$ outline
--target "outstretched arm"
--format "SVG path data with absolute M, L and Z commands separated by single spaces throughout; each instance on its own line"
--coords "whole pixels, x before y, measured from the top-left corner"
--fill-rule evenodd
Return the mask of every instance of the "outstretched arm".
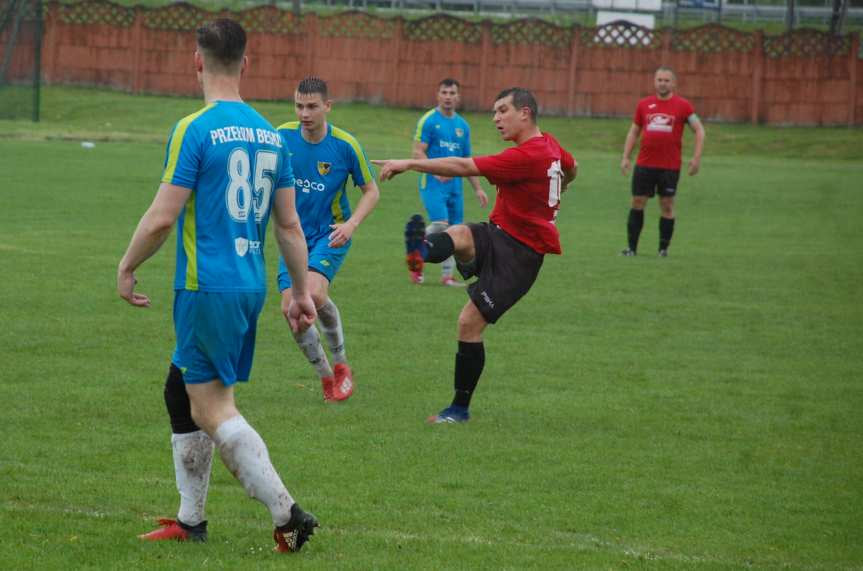
M 316 310 L 308 288 L 307 274 L 308 260 L 308 251 L 305 238 L 295 206 L 295 191 L 293 187 L 283 187 L 276 191 L 273 210 L 274 233 L 292 282 L 292 299 L 288 307 L 282 310 L 293 332 L 305 330 L 316 320 Z
M 451 177 L 463 177 L 480 176 L 480 172 L 472 158 L 456 157 L 443 157 L 434 159 L 373 160 L 371 162 L 381 168 L 380 177 L 382 181 L 388 180 L 408 170 L 436 175 Z
M 692 158 L 689 163 L 688 174 L 692 176 L 698 173 L 705 139 L 705 130 L 698 116 L 693 113 L 688 120 L 688 124 L 695 134 L 695 144 Z
M 117 275 L 117 287 L 119 296 L 132 305 L 140 307 L 148 307 L 151 301 L 147 296 L 134 291 L 136 281 L 134 275 L 136 269 L 159 250 L 169 235 L 186 202 L 193 190 L 167 183 L 162 183 L 152 203 L 139 222 L 126 251 L 118 266 Z
M 333 230 L 329 237 L 329 247 L 341 247 L 351 239 L 353 233 L 362 222 L 374 208 L 378 201 L 380 196 L 378 186 L 374 180 L 370 180 L 365 184 L 360 187 L 362 196 L 358 202 L 356 208 L 349 219 L 343 223 L 330 225 Z
M 623 153 L 620 165 L 621 171 L 624 176 L 627 175 L 631 167 L 630 156 L 640 133 L 641 129 L 637 124 L 632 123 L 626 137 Z

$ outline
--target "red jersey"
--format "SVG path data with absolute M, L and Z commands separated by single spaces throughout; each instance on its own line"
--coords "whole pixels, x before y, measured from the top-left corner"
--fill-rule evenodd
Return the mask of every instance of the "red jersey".
M 555 222 L 559 207 L 563 176 L 563 172 L 577 165 L 572 155 L 562 148 L 552 135 L 544 133 L 496 155 L 477 157 L 473 159 L 480 173 L 497 187 L 497 199 L 489 220 L 521 242 L 541 254 L 561 254 L 559 235 Z
M 680 170 L 681 161 L 682 139 L 684 127 L 694 110 L 689 101 L 674 94 L 665 101 L 653 95 L 642 99 L 638 104 L 632 121 L 641 128 L 641 142 L 636 164 L 644 167 Z

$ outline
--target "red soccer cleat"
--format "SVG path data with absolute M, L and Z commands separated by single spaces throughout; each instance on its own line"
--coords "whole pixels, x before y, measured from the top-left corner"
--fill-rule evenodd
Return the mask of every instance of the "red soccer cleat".
M 150 532 L 137 536 L 141 539 L 147 541 L 159 541 L 168 540 L 205 542 L 207 538 L 207 522 L 204 521 L 195 526 L 183 527 L 177 520 L 161 518 L 156 521 L 160 526 L 159 528 Z
M 314 515 L 304 511 L 295 503 L 291 509 L 291 518 L 288 523 L 275 529 L 273 535 L 276 545 L 273 550 L 280 553 L 299 552 L 303 546 L 311 537 L 314 533 L 315 528 L 320 526 Z
M 414 250 L 407 255 L 406 260 L 411 280 L 414 283 L 419 284 L 423 283 L 423 273 L 424 261 L 420 251 Z
M 466 287 L 466 283 L 455 280 L 451 275 L 449 276 L 442 276 L 441 280 L 441 284 L 445 286 L 452 287 Z
M 331 400 L 336 401 L 340 401 L 347 400 L 353 393 L 354 388 L 351 369 L 346 363 L 337 363 L 334 368 L 334 380 Z
M 335 380 L 333 376 L 323 377 L 322 376 L 321 380 L 323 395 L 325 401 L 330 401 L 334 400 L 334 390 Z

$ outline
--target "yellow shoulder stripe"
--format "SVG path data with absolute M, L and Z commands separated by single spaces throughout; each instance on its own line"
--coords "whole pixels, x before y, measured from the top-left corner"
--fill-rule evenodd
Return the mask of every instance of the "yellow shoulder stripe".
M 296 130 L 300 127 L 300 122 L 298 121 L 289 121 L 277 127 L 277 130 L 283 130 L 281 129 L 292 130 Z
M 419 120 L 418 122 L 414 140 L 421 143 L 422 130 L 425 123 L 428 118 L 435 112 L 436 108 L 433 108 L 425 113 Z
M 182 146 L 184 136 L 188 127 L 193 121 L 216 105 L 214 101 L 198 111 L 185 117 L 178 122 L 171 139 L 168 155 L 168 159 L 164 173 L 161 182 L 170 183 L 173 178 Z
M 361 170 L 364 179 L 366 184 L 372 181 L 374 177 L 372 175 L 367 162 L 366 158 L 360 145 L 356 138 L 349 133 L 337 127 L 332 126 L 332 134 L 335 138 L 343 141 L 349 144 L 357 157 Z

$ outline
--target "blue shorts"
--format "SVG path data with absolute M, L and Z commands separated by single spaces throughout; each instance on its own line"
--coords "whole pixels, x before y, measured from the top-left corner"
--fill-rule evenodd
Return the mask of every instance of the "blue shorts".
M 335 248 L 329 246 L 329 235 L 331 231 L 312 238 L 307 237 L 308 253 L 308 269 L 321 274 L 331 283 L 346 257 L 352 241 L 348 241 L 345 245 Z M 280 256 L 279 263 L 278 286 L 280 292 L 292 287 L 292 282 L 283 258 Z
M 219 378 L 225 386 L 247 381 L 251 370 L 255 346 L 257 320 L 266 299 L 266 293 L 237 292 L 221 293 L 176 290 L 173 310 L 176 339 L 176 345 L 171 361 L 182 371 L 184 380 L 188 384 L 205 383 Z
M 456 178 L 444 183 L 439 182 L 433 175 L 423 174 L 419 180 L 419 192 L 430 222 L 445 220 L 451 225 L 463 223 L 463 203 L 462 182 L 461 178 Z

